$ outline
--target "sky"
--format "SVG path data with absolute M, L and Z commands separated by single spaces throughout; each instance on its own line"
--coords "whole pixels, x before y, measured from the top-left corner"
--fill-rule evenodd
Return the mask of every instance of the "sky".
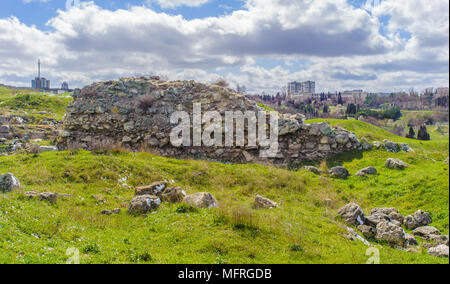
M 41 60 L 43 77 L 50 79 L 52 87 L 58 87 L 66 80 L 71 88 L 84 86 L 94 82 L 132 76 L 159 75 L 171 80 L 193 80 L 209 83 L 225 77 L 231 87 L 244 84 L 250 93 L 274 94 L 290 81 L 316 80 L 316 92 L 322 92 L 361 89 L 371 92 L 390 92 L 414 89 L 419 91 L 429 87 L 449 87 L 449 0 L 172 0 L 87 1 L 77 0 L 2 0 L 0 12 L 0 83 L 17 86 L 30 86 L 30 82 L 37 74 L 37 59 Z

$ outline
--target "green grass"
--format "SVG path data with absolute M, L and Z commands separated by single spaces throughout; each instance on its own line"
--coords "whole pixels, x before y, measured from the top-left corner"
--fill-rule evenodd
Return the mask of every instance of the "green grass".
M 358 202 L 367 213 L 375 206 L 395 206 L 405 215 L 420 208 L 431 213 L 434 221 L 432 225 L 448 235 L 448 166 L 441 161 L 448 156 L 448 139 L 446 147 L 435 141 L 416 144 L 416 153 L 402 153 L 394 154 L 378 150 L 362 153 L 347 153 L 326 161 L 328 166 L 344 165 L 353 173 L 365 166 L 376 166 L 380 175 L 364 178 L 351 176 L 346 181 L 317 176 L 303 170 L 290 170 L 259 165 L 231 165 L 211 162 L 169 159 L 145 153 L 99 152 L 50 152 L 37 155 L 0 156 L 0 173 L 13 172 L 25 186 L 21 191 L 55 192 L 73 194 L 71 198 L 60 199 L 56 204 L 25 199 L 20 191 L 0 195 L 0 263 L 63 263 L 70 257 L 65 254 L 68 247 L 80 250 L 81 263 L 365 263 L 369 257 L 365 255 L 367 247 L 360 242 L 353 242 L 344 238 L 345 225 L 335 219 L 337 209 L 351 200 Z M 101 216 L 100 210 L 116 208 L 128 203 L 133 196 L 134 187 L 165 179 L 174 181 L 190 193 L 206 191 L 215 195 L 220 204 L 220 209 L 196 209 L 188 206 L 163 203 L 156 212 L 145 216 L 129 216 L 124 207 L 119 215 Z M 430 257 L 425 252 L 409 253 L 380 244 L 380 263 L 448 263 L 448 259 Z M 387 133 L 373 126 L 356 121 L 329 121 L 333 125 L 345 124 L 360 136 L 372 135 L 380 140 Z M 251 204 L 256 193 L 280 203 L 280 208 L 269 210 L 253 210 Z M 394 171 L 383 168 L 385 159 L 392 156 L 401 158 L 413 166 L 403 171 Z M 106 203 L 99 203 L 91 195 L 103 195 Z M 388 136 L 396 142 L 396 137 Z M 427 150 L 435 148 L 431 154 Z M 429 156 L 440 159 L 431 160 Z
M 23 90 L 17 91 L 1 87 L 0 88 L 0 114 L 7 113 L 15 114 L 28 117 L 37 122 L 41 121 L 46 118 L 50 118 L 58 120 L 62 120 L 67 106 L 72 100 L 68 93 L 60 95 L 55 95 L 48 93 L 43 93 L 27 91 Z M 28 110 L 24 115 L 23 110 Z M 46 113 L 39 113 L 44 112 Z

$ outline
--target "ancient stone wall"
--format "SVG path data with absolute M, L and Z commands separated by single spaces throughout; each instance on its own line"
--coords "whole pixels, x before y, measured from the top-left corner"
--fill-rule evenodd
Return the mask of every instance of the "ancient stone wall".
M 192 115 L 194 103 L 201 103 L 202 112 L 216 110 L 223 116 L 226 111 L 262 111 L 263 109 L 254 102 L 226 88 L 215 85 L 208 85 L 187 81 L 166 82 L 153 78 L 125 78 L 118 81 L 95 83 L 82 89 L 76 89 L 73 93 L 74 101 L 67 109 L 63 127 L 58 138 L 58 149 L 82 148 L 91 150 L 104 148 L 109 149 L 119 146 L 128 148 L 134 151 L 150 150 L 164 156 L 182 158 L 188 157 L 205 158 L 233 162 L 264 162 L 277 164 L 319 159 L 350 150 L 363 150 L 366 145 L 359 142 L 355 135 L 343 129 L 331 128 L 326 123 L 318 124 L 305 124 L 303 115 L 282 115 L 279 120 L 279 151 L 276 158 L 260 158 L 260 147 L 205 147 L 174 147 L 169 139 L 171 130 L 175 125 L 170 123 L 170 115 L 176 111 L 185 111 Z

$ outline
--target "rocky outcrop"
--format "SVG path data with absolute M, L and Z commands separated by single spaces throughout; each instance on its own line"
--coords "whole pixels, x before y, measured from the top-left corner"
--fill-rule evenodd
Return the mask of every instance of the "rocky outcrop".
M 444 257 L 448 258 L 449 256 L 449 246 L 445 245 L 438 245 L 440 246 L 433 247 L 428 250 L 428 254 L 433 256 L 440 257 Z
M 265 150 L 263 146 L 248 145 L 248 128 L 245 128 L 245 141 L 244 146 L 221 147 L 195 146 L 193 142 L 194 131 L 206 130 L 207 122 L 195 129 L 191 123 L 190 128 L 191 136 L 189 146 L 175 147 L 170 140 L 170 133 L 175 125 L 169 120 L 174 111 L 186 111 L 193 122 L 193 103 L 201 103 L 202 115 L 207 111 L 218 111 L 224 123 L 225 111 L 255 112 L 264 111 L 256 103 L 229 89 L 214 85 L 208 85 L 187 81 L 166 82 L 153 78 L 128 78 L 115 81 L 95 83 L 80 90 L 76 89 L 73 93 L 74 102 L 67 108 L 66 118 L 58 139 L 58 148 L 62 150 L 75 148 L 94 149 L 106 149 L 119 145 L 134 151 L 151 150 L 163 156 L 182 158 L 183 157 L 195 157 L 234 162 L 263 162 L 281 164 L 326 158 L 336 154 L 352 150 L 363 150 L 363 146 L 354 134 L 339 128 L 330 128 L 327 123 L 305 124 L 303 115 L 280 115 L 279 121 L 278 154 L 274 157 L 260 156 L 260 150 Z M 219 130 L 225 135 L 227 128 L 223 127 Z M 267 128 L 267 134 L 271 131 Z
M 365 222 L 366 225 L 374 227 L 377 227 L 378 224 L 383 221 L 391 222 L 391 219 L 386 215 L 382 213 L 375 213 L 368 216 L 366 217 Z
M 363 225 L 365 221 L 365 217 L 363 211 L 359 205 L 353 202 L 339 209 L 338 213 L 343 219 L 347 224 L 356 226 Z
M 428 212 L 424 212 L 421 210 L 417 210 L 413 215 L 409 215 L 404 218 L 404 222 L 403 222 L 406 228 L 411 229 L 417 229 L 415 228 L 426 226 L 432 223 L 432 219 L 429 213 Z
M 449 236 L 447 235 L 430 234 L 429 236 L 428 234 L 428 240 L 438 245 L 439 245 L 443 244 L 448 246 L 449 244 Z
M 376 234 L 376 229 L 370 226 L 365 225 L 361 225 L 356 228 L 360 231 L 362 231 L 361 232 L 365 238 L 370 239 L 371 239 L 375 238 Z
M 216 208 L 218 207 L 218 203 L 214 196 L 212 194 L 208 193 L 200 192 L 201 193 L 197 193 L 190 195 L 188 195 L 184 198 L 183 202 L 189 205 L 194 206 L 200 208 Z
M 441 234 L 439 230 L 432 226 L 425 226 L 415 229 L 412 233 L 415 235 L 427 240 L 429 240 L 431 235 L 439 235 Z
M 405 243 L 406 239 L 405 238 L 405 233 L 401 226 L 396 225 L 391 222 L 386 221 L 382 221 L 377 225 L 376 229 L 377 233 L 376 235 L 376 239 L 385 241 L 392 245 L 402 247 Z
M 416 239 L 413 235 L 409 234 L 405 234 L 405 244 L 408 246 L 413 246 L 418 245 L 418 243 Z
M 5 173 L 7 174 L 0 175 L 0 191 L 4 193 L 7 192 L 9 192 L 20 187 L 21 186 L 19 181 L 14 175 L 10 173 Z
M 257 209 L 269 209 L 278 207 L 278 204 L 275 202 L 267 198 L 265 198 L 257 194 L 254 200 L 254 207 Z

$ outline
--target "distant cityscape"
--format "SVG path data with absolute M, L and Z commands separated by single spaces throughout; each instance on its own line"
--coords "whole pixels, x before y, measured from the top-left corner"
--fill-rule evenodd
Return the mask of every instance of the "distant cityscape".
M 31 82 L 31 88 L 35 89 L 40 90 L 48 91 L 55 94 L 60 94 L 68 92 L 69 92 L 73 91 L 69 89 L 69 87 L 68 83 L 64 81 L 61 85 L 61 87 L 59 88 L 53 88 L 53 90 L 50 86 L 50 80 L 48 80 L 44 77 L 41 77 L 41 63 L 39 59 L 38 62 L 38 76 L 34 78 Z

